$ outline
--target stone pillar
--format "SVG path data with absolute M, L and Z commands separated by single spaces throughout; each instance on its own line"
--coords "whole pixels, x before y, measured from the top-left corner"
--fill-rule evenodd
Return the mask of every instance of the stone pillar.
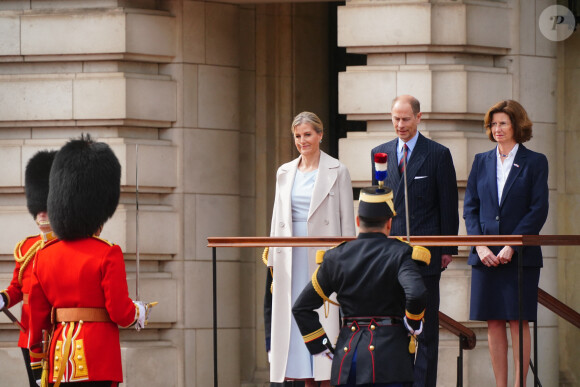
M 558 209 L 557 228 L 558 234 L 580 234 L 580 227 L 575 216 L 580 212 L 580 157 L 578 151 L 580 144 L 580 134 L 578 123 L 580 116 L 578 95 L 580 95 L 580 35 L 577 29 L 570 38 L 558 44 L 558 103 L 556 156 L 558 160 L 557 178 L 558 184 Z M 558 248 L 558 286 L 552 294 L 576 311 L 580 311 L 580 248 L 576 246 Z M 580 330 L 567 322 L 559 319 L 558 323 L 560 344 L 560 386 L 571 386 L 577 384 L 580 379 L 580 371 L 575 360 L 580 357 Z
M 513 98 L 522 103 L 534 123 L 534 138 L 527 146 L 546 155 L 551 162 L 551 171 L 555 170 L 556 77 L 555 44 L 542 37 L 539 30 L 534 6 L 516 0 L 504 2 L 467 2 L 412 1 L 404 2 L 353 0 L 338 9 L 338 45 L 347 47 L 349 53 L 367 54 L 367 66 L 348 67 L 339 77 L 339 112 L 347 115 L 348 119 L 367 121 L 367 131 L 350 133 L 340 141 L 340 159 L 348 166 L 355 186 L 368 185 L 371 178 L 370 149 L 396 137 L 389 117 L 391 102 L 396 95 L 411 94 L 420 99 L 423 116 L 419 129 L 425 135 L 450 148 L 456 169 L 460 196 L 459 213 L 463 212 L 463 195 L 474 155 L 493 148 L 483 129 L 483 117 L 488 108 L 499 100 Z M 442 277 L 440 310 L 476 330 L 478 342 L 475 350 L 464 352 L 464 382 L 471 385 L 489 385 L 494 383 L 486 339 L 486 323 L 469 321 L 470 268 L 466 264 L 467 249 L 462 248 L 459 255 Z M 540 307 L 539 315 L 540 373 L 542 384 L 556 385 L 558 378 L 557 366 L 558 350 L 556 317 Z M 458 339 L 442 329 L 439 356 L 439 385 L 455 385 Z M 539 286 L 553 292 L 557 284 L 555 248 L 544 248 L 544 265 Z M 557 202 L 555 197 L 556 175 L 552 172 L 549 178 L 551 215 L 543 230 L 544 235 L 556 233 L 554 217 Z M 460 234 L 465 234 L 465 226 L 461 220 Z M 510 384 L 514 372 L 510 367 Z M 542 2 L 536 1 L 540 10 Z
M 176 16 L 142 3 L 144 8 L 121 8 L 111 1 L 70 2 L 66 1 L 42 2 L 14 1 L 0 4 L 0 156 L 5 171 L 0 178 L 0 221 L 4 226 L 0 241 L 0 279 L 3 288 L 9 283 L 14 265 L 12 253 L 14 244 L 24 237 L 38 232 L 26 209 L 23 186 L 24 168 L 31 155 L 41 149 L 57 149 L 69 139 L 87 133 L 111 146 L 122 166 L 120 203 L 114 216 L 105 226 L 102 237 L 120 245 L 125 254 L 130 294 L 135 296 L 135 262 L 137 238 L 139 244 L 141 264 L 140 293 L 142 300 L 160 302 L 153 312 L 148 329 L 139 333 L 130 328 L 121 332 L 123 363 L 125 385 L 178 386 L 179 375 L 176 369 L 181 362 L 177 344 L 165 332 L 177 322 L 180 284 L 170 265 L 183 259 L 180 205 L 174 198 L 184 185 L 178 171 L 180 144 L 172 141 L 164 133 L 177 121 L 178 89 L 175 78 L 160 71 L 164 64 L 172 62 L 176 56 Z M 6 385 L 23 385 L 27 380 L 20 352 L 16 346 L 17 332 L 3 315 L 0 319 L 1 335 L 0 366 Z M 137 162 L 139 185 L 139 235 L 136 234 L 136 176 Z

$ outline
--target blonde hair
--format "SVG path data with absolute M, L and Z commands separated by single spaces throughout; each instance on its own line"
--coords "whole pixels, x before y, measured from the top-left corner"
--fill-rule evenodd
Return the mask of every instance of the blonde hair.
M 298 114 L 294 119 L 291 126 L 291 130 L 293 134 L 296 127 L 302 124 L 307 123 L 311 125 L 318 134 L 323 134 L 323 124 L 319 117 L 315 114 L 311 112 L 305 111 Z

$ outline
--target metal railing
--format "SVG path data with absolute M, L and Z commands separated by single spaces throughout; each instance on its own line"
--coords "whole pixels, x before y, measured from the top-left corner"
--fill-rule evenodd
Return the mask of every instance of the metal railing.
M 332 247 L 344 241 L 356 239 L 355 237 L 208 237 L 208 246 L 212 249 L 213 297 L 213 333 L 214 361 L 214 386 L 218 387 L 217 336 L 217 247 L 223 247 Z M 580 235 L 480 235 L 476 236 L 410 236 L 411 245 L 432 246 L 510 246 L 514 247 L 520 258 L 523 246 L 543 245 L 548 246 L 569 246 L 580 245 Z M 521 317 L 519 323 L 519 333 L 520 385 L 523 385 L 523 327 Z M 522 277 L 523 270 L 522 259 L 518 259 L 518 286 L 519 316 L 522 315 Z M 537 364 L 537 323 L 534 323 L 534 360 Z M 531 368 L 534 372 L 535 386 L 539 384 L 537 365 Z M 539 302 L 549 299 L 539 293 Z M 462 349 L 467 349 L 461 341 L 460 335 L 460 358 Z M 565 314 L 565 307 L 558 310 Z M 472 341 L 475 346 L 475 334 Z M 467 338 L 466 346 L 470 345 Z M 448 321 L 444 316 L 443 321 Z

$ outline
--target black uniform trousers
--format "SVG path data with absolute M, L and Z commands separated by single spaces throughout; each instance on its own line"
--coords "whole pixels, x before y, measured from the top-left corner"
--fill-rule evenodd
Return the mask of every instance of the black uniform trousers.
M 440 297 L 439 285 L 441 274 L 437 275 L 428 275 L 422 277 L 427 291 L 427 300 L 424 321 L 423 333 L 419 337 L 419 344 L 414 369 L 414 387 L 436 387 L 438 359 L 439 331 L 439 313 Z

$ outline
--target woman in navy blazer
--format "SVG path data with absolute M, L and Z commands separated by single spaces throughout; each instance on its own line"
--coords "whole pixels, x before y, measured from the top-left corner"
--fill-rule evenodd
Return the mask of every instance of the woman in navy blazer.
M 517 101 L 505 100 L 493 105 L 485 115 L 485 128 L 490 140 L 497 143 L 497 147 L 490 151 L 476 155 L 468 180 L 464 203 L 464 217 L 468 235 L 538 235 L 545 222 L 548 212 L 548 162 L 544 155 L 530 150 L 521 144 L 532 138 L 532 123 L 523 107 Z M 488 344 L 497 386 L 507 386 L 508 374 L 506 321 L 509 321 L 512 342 L 516 384 L 519 383 L 519 351 L 517 262 L 520 258 L 511 246 L 498 247 L 476 246 L 470 252 L 468 262 L 472 267 L 470 319 L 488 321 Z M 523 280 L 523 325 L 524 381 L 526 379 L 530 355 L 530 333 L 528 321 L 537 321 L 537 291 L 542 260 L 542 252 L 540 246 L 526 246 L 522 251 L 524 275 Z

